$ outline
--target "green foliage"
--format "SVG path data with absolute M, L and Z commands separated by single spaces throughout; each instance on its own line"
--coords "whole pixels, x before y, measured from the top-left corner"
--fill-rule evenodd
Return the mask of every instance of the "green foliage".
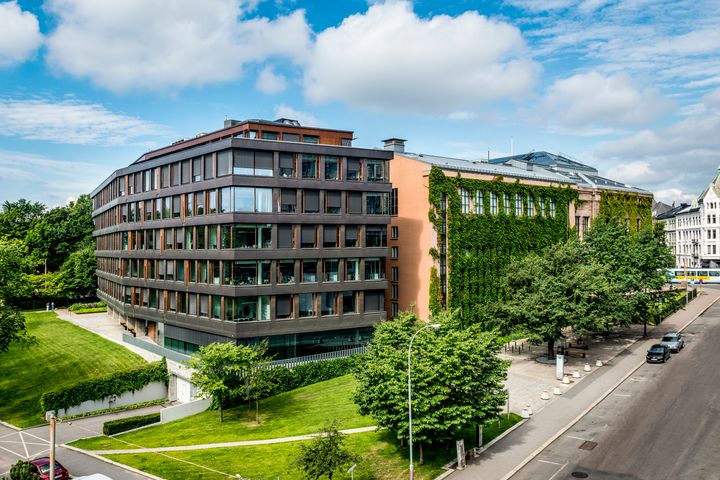
M 257 400 L 263 392 L 266 384 L 260 374 L 260 365 L 268 360 L 266 356 L 267 344 L 264 342 L 258 345 L 238 346 L 231 343 L 215 343 L 205 346 L 201 346 L 198 352 L 192 355 L 188 363 L 189 367 L 194 369 L 191 379 L 202 395 L 212 395 L 215 406 L 219 407 L 221 423 L 223 420 L 223 407 L 228 400 L 238 397 Z
M 35 339 L 26 331 L 25 318 L 21 312 L 0 303 L 0 353 L 8 351 L 11 343 L 17 342 L 27 346 L 35 343 Z
M 653 198 L 646 196 L 641 196 L 635 193 L 623 193 L 602 191 L 600 198 L 600 206 L 597 219 L 604 220 L 614 219 L 628 226 L 630 233 L 637 233 L 643 228 L 649 228 L 652 224 L 652 217 L 651 213 Z
M 442 228 L 441 199 L 443 193 L 447 201 L 448 297 L 445 302 L 449 309 L 461 309 L 461 317 L 466 324 L 479 319 L 485 303 L 500 299 L 503 295 L 500 285 L 506 267 L 515 257 L 538 251 L 547 246 L 568 239 L 568 211 L 570 202 L 578 199 L 578 192 L 571 188 L 539 186 L 505 182 L 500 178 L 490 181 L 445 176 L 441 169 L 432 167 L 429 177 L 429 198 L 431 209 L 428 216 L 439 234 Z M 508 216 L 505 212 L 504 194 L 508 194 L 512 203 L 517 193 L 523 196 L 523 212 L 528 212 L 528 196 L 533 195 L 535 211 L 539 212 L 539 198 L 545 198 L 545 215 L 517 217 L 512 207 Z M 472 198 L 477 190 L 483 192 L 483 214 L 463 214 L 458 188 L 466 189 Z M 490 214 L 490 191 L 498 194 L 498 214 Z M 554 217 L 549 213 L 549 199 L 554 199 L 556 212 Z
M 0 237 L 0 303 L 9 304 L 24 296 L 28 296 L 31 292 L 26 273 L 28 267 L 27 260 L 28 251 L 26 246 L 19 240 L 4 239 Z
M 76 312 L 89 309 L 106 308 L 107 304 L 101 301 L 100 302 L 80 303 L 75 303 L 69 306 L 68 310 L 72 312 Z
M 93 297 L 97 288 L 95 273 L 97 266 L 97 259 L 96 259 L 93 246 L 89 245 L 70 254 L 68 258 L 62 265 L 59 272 L 60 290 L 64 298 L 73 299 Z
M 41 480 L 41 475 L 34 473 L 31 469 L 31 463 L 21 460 L 20 460 L 11 466 L 9 480 Z
M 112 435 L 148 425 L 160 422 L 160 413 L 154 413 L 152 414 L 129 417 L 110 421 L 103 423 L 103 434 L 108 435 Z
M 3 238 L 20 240 L 24 239 L 28 231 L 32 228 L 33 224 L 43 216 L 45 212 L 45 207 L 42 203 L 36 202 L 30 202 L 25 199 L 21 199 L 15 202 L 5 201 L 2 206 L 2 210 L 0 213 L 0 238 Z
M 262 370 L 260 374 L 263 378 L 263 383 L 268 386 L 263 396 L 270 396 L 289 391 L 309 385 L 325 381 L 351 373 L 355 366 L 357 357 L 348 357 L 324 361 L 303 364 L 290 368 L 280 366 Z
M 77 405 L 88 400 L 99 400 L 111 395 L 119 395 L 128 391 L 136 391 L 153 382 L 162 382 L 167 384 L 169 380 L 166 362 L 164 358 L 162 360 L 134 369 L 114 373 L 100 378 L 84 381 L 63 389 L 44 393 L 40 399 L 41 412 L 53 410 L 57 411 Z
M 484 423 L 498 415 L 506 399 L 503 389 L 507 365 L 497 357 L 498 346 L 494 334 L 482 331 L 475 325 L 462 329 L 456 314 L 444 312 L 430 320 L 442 324 L 438 330 L 424 331 L 415 336 L 412 346 L 411 366 L 413 390 L 413 436 L 420 443 L 438 443 L 456 438 L 464 428 Z M 368 352 L 355 370 L 358 386 L 354 398 L 360 409 L 360 414 L 371 414 L 379 427 L 388 428 L 399 439 L 408 439 L 408 406 L 407 373 L 408 345 L 413 335 L 426 325 L 412 313 L 402 312 L 395 321 L 382 323 L 377 326 Z
M 438 272 L 436 267 L 432 266 L 430 271 L 429 294 L 429 310 L 431 315 L 437 315 L 442 309 L 442 295 L 440 289 L 440 280 Z
M 507 299 L 500 307 L 508 331 L 519 327 L 528 330 L 530 336 L 548 342 L 548 356 L 552 359 L 554 341 L 562 336 L 564 330 L 570 328 L 577 334 L 583 334 L 589 331 L 606 331 L 618 323 L 628 323 L 627 307 L 628 299 L 612 280 L 609 267 L 594 260 L 587 245 L 573 239 L 565 243 L 548 247 L 541 254 L 532 253 L 511 263 L 508 267 L 505 279 Z
M 339 430 L 339 422 L 333 422 L 321 430 L 317 436 L 307 443 L 301 443 L 295 464 L 303 471 L 305 478 L 316 480 L 326 476 L 331 480 L 334 474 L 360 460 L 359 456 L 352 453 L 344 446 L 344 436 Z

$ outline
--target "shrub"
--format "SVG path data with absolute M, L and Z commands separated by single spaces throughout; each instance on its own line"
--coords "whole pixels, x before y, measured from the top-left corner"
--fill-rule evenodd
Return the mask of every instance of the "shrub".
M 68 311 L 75 312 L 83 310 L 92 309 L 106 308 L 107 304 L 101 301 L 100 302 L 82 303 L 75 303 L 69 306 Z
M 105 422 L 103 425 L 103 434 L 108 435 L 112 435 L 144 426 L 160 422 L 160 413 L 155 413 L 146 415 L 136 416 Z
M 166 362 L 164 358 L 162 360 L 137 368 L 112 374 L 107 376 L 80 382 L 60 390 L 42 393 L 40 400 L 40 408 L 43 413 L 50 410 L 57 411 L 78 405 L 85 401 L 92 400 L 99 400 L 111 395 L 119 395 L 125 392 L 140 390 L 147 384 L 158 381 L 167 384 L 169 380 Z

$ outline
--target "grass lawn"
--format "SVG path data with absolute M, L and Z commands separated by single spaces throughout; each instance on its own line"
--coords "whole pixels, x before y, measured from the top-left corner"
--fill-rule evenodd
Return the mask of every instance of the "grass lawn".
M 303 479 L 302 475 L 292 463 L 297 454 L 299 442 L 281 444 L 175 452 L 140 454 L 108 455 L 109 459 L 126 464 L 169 480 L 194 479 L 220 480 L 239 473 L 246 478 L 280 478 L 284 480 Z M 355 472 L 355 478 L 359 480 L 377 480 L 406 479 L 408 474 L 408 448 L 401 448 L 391 434 L 385 431 L 346 435 L 346 446 L 362 457 Z M 420 480 L 431 480 L 444 471 L 441 467 L 454 459 L 455 449 L 453 444 L 449 449 L 442 447 L 425 449 L 426 465 L 416 465 L 415 477 Z M 512 414 L 510 420 L 506 421 L 504 416 L 500 423 L 492 422 L 484 428 L 484 443 L 489 441 L 520 420 L 519 416 Z M 473 431 L 468 431 L 466 442 L 467 448 L 476 444 L 469 442 Z M 347 473 L 335 478 L 351 478 Z M 418 453 L 416 448 L 414 457 L 417 462 Z
M 3 373 L 0 377 L 0 420 L 22 427 L 26 427 L 42 423 L 44 419 L 39 410 L 39 399 L 42 393 L 71 385 L 80 381 L 139 366 L 146 363 L 142 358 L 123 347 L 65 321 L 58 319 L 55 312 L 25 312 L 27 331 L 38 339 L 38 343 L 25 350 L 14 344 L 7 353 L 0 353 L 0 364 L 3 368 Z
M 212 443 L 275 438 L 315 433 L 325 424 L 335 419 L 340 420 L 342 429 L 346 429 L 373 425 L 372 418 L 357 414 L 357 407 L 351 399 L 356 382 L 351 374 L 277 395 L 261 401 L 259 406 L 260 424 L 256 426 L 254 404 L 249 409 L 247 404 L 224 411 L 224 422 L 220 423 L 218 410 L 209 410 L 199 414 L 169 423 L 118 436 L 123 441 L 146 447 L 155 447 Z M 83 449 L 114 449 L 137 448 L 125 443 L 105 437 L 96 437 L 72 443 Z

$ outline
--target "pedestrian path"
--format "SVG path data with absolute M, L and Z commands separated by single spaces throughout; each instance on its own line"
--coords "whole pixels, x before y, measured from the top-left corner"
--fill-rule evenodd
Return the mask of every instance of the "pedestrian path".
M 648 326 L 648 338 L 642 338 L 642 326 L 639 327 L 639 337 L 635 338 L 634 329 L 629 329 L 631 335 L 610 338 L 617 345 L 626 345 L 621 350 L 606 349 L 604 353 L 613 355 L 603 360 L 604 366 L 597 368 L 572 384 L 562 387 L 562 395 L 553 397 L 550 401 L 540 400 L 539 396 L 546 385 L 561 386 L 560 382 L 554 379 L 554 366 L 519 364 L 514 371 L 511 365 L 508 383 L 516 386 L 515 396 L 521 398 L 520 402 L 536 403 L 540 406 L 529 421 L 507 435 L 471 462 L 465 470 L 452 473 L 446 479 L 461 480 L 481 478 L 485 480 L 507 480 L 526 463 L 581 418 L 644 362 L 645 352 L 650 345 L 657 342 L 662 333 L 671 330 L 681 330 L 714 304 L 720 297 L 720 289 L 705 288 L 703 294 L 693 301 L 685 308 L 670 316 L 657 327 Z M 520 375 L 525 382 L 521 384 L 517 378 L 513 380 L 514 375 Z M 588 355 L 592 363 L 601 350 L 597 350 L 598 354 Z M 535 372 L 535 383 L 531 382 Z
M 243 441 L 217 443 L 193 445 L 165 447 L 126 449 L 104 450 L 88 450 L 91 454 L 100 455 L 125 454 L 155 453 L 164 452 L 198 450 L 221 448 L 250 446 L 255 445 L 263 445 L 308 440 L 323 434 L 321 433 L 310 434 L 288 437 Z M 379 427 L 373 426 L 341 430 L 340 432 L 344 434 L 351 434 L 375 431 Z M 125 442 L 129 445 L 134 445 L 128 442 Z M 116 438 L 114 440 L 124 441 Z

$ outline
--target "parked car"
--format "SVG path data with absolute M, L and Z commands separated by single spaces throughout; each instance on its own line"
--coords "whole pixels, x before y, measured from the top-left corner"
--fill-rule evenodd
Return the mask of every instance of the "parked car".
M 670 356 L 670 351 L 668 347 L 664 345 L 656 344 L 651 346 L 647 353 L 646 357 L 647 363 L 665 363 Z
M 50 478 L 50 461 L 49 457 L 40 457 L 29 461 L 29 462 L 34 473 L 38 474 L 43 480 Z M 55 474 L 54 476 L 55 480 L 68 480 L 71 478 L 68 471 L 56 460 L 55 463 Z
M 669 332 L 664 335 L 660 344 L 668 347 L 671 352 L 679 352 L 684 346 L 684 341 L 681 334 L 677 332 Z

